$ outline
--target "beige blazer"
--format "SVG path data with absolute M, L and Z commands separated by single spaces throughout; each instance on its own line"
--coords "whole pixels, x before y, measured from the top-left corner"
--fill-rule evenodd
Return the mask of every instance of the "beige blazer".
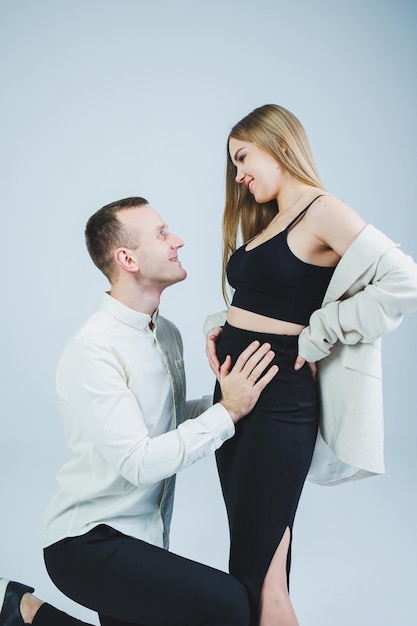
M 367 225 L 347 250 L 338 264 L 325 295 L 321 308 L 314 312 L 299 338 L 299 354 L 310 362 L 317 362 L 321 407 L 320 430 L 308 478 L 312 482 L 327 485 L 384 473 L 382 384 L 381 371 L 381 337 L 398 326 L 405 314 L 417 308 L 417 266 L 411 257 L 403 253 L 397 245 L 372 225 Z M 222 326 L 226 320 L 227 310 L 208 316 L 204 325 L 205 334 L 216 326 Z
M 335 484 L 384 472 L 381 337 L 398 326 L 405 314 L 417 308 L 417 265 L 388 238 L 373 226 L 369 224 L 357 237 L 338 264 L 323 300 L 322 307 L 311 316 L 308 327 L 301 333 L 299 340 L 299 354 L 309 361 L 317 361 L 321 408 L 320 431 L 308 478 L 320 484 Z

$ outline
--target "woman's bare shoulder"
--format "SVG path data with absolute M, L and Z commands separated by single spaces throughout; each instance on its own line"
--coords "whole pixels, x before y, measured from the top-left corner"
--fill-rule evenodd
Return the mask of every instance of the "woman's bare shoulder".
M 353 241 L 366 225 L 365 220 L 350 206 L 342 200 L 335 196 L 329 193 L 325 193 L 313 203 L 309 211 L 309 217 L 315 233 L 326 245 L 342 256 Z

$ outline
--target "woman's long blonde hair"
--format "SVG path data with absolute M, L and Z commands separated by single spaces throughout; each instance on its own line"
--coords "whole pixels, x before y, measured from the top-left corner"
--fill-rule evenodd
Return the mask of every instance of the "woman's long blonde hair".
M 311 186 L 323 188 L 320 180 L 314 161 L 305 130 L 299 120 L 288 110 L 278 105 L 267 104 L 252 111 L 232 128 L 227 139 L 226 193 L 225 206 L 222 223 L 223 235 L 222 289 L 224 298 L 228 304 L 226 269 L 230 256 L 236 249 L 239 229 L 244 242 L 249 241 L 266 227 L 279 209 L 275 200 L 259 205 L 245 186 L 236 182 L 236 168 L 229 155 L 229 141 L 232 137 L 239 140 L 253 142 L 273 156 L 282 168 L 286 170 L 296 179 Z

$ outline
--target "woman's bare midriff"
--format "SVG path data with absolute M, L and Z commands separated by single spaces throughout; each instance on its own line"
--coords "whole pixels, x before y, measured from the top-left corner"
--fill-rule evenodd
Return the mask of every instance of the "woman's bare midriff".
M 231 306 L 228 311 L 227 320 L 228 324 L 237 328 L 251 331 L 268 333 L 280 335 L 299 335 L 305 326 L 298 324 L 268 317 L 238 308 L 238 307 Z

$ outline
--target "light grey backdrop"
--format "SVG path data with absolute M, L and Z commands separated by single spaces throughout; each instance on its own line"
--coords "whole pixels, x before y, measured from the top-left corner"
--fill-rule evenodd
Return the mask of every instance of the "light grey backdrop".
M 211 392 L 213 379 L 205 358 L 201 325 L 206 314 L 223 307 L 220 291 L 221 222 L 226 138 L 230 127 L 253 108 L 268 102 L 281 103 L 299 116 L 307 130 L 324 184 L 416 257 L 416 45 L 417 4 L 410 0 L 292 0 L 211 0 L 206 2 L 186 0 L 0 0 L 1 247 L 2 251 L 0 473 L 1 480 L 0 575 L 36 585 L 38 594 L 82 618 L 98 623 L 95 615 L 71 602 L 55 589 L 44 570 L 40 546 L 43 510 L 55 488 L 54 474 L 66 455 L 54 388 L 54 368 L 64 342 L 98 305 L 106 283 L 89 260 L 83 244 L 83 227 L 89 215 L 105 203 L 129 195 L 144 195 L 187 243 L 180 256 L 189 273 L 187 281 L 166 291 L 161 311 L 176 322 L 184 336 L 189 398 Z M 302 626 L 413 626 L 417 623 L 416 474 L 415 448 L 417 443 L 415 354 L 417 319 L 415 314 L 384 341 L 387 475 L 345 487 L 325 489 L 307 484 L 295 527 L 292 595 Z M 181 473 L 172 534 L 172 550 L 226 570 L 228 530 L 212 457 Z

